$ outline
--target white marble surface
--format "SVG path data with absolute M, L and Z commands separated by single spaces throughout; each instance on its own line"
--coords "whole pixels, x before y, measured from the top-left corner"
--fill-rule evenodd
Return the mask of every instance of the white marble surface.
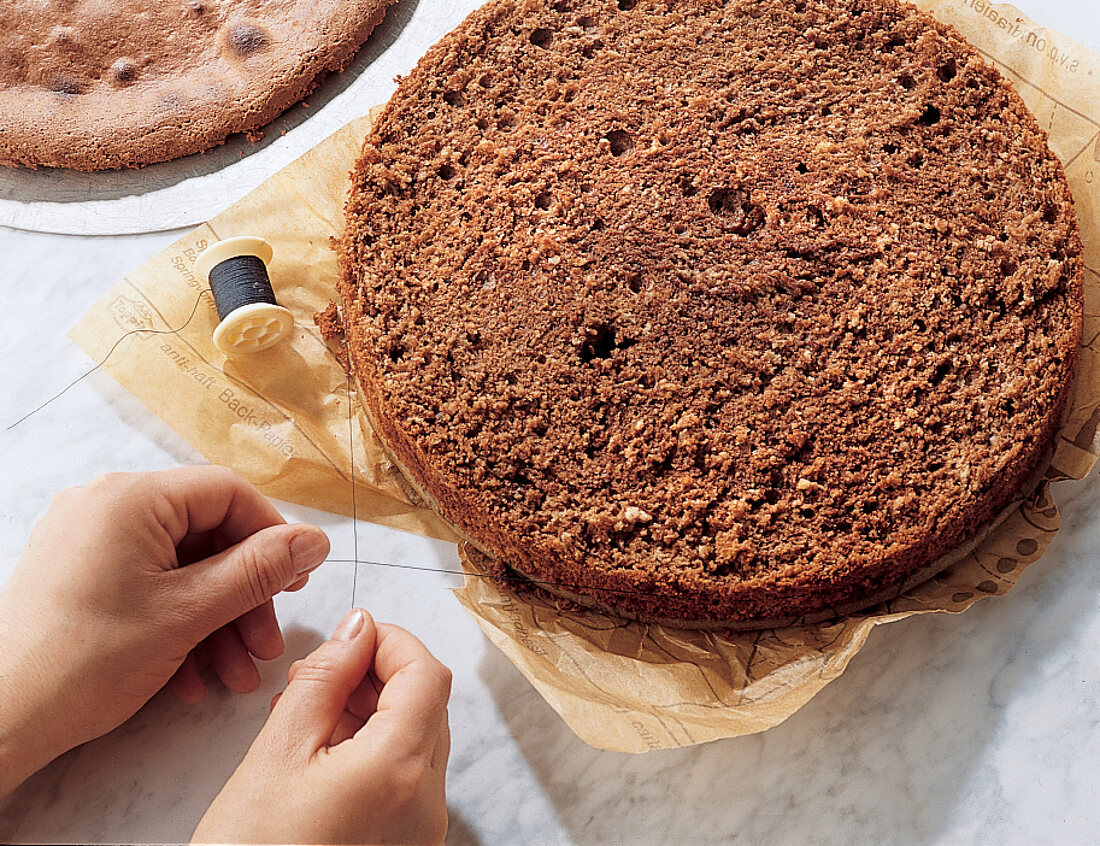
M 920 617 L 878 629 L 846 673 L 786 723 L 761 735 L 641 756 L 596 752 L 578 741 L 511 665 L 489 645 L 449 592 L 456 578 L 440 572 L 360 570 L 356 602 L 415 631 L 456 674 L 451 712 L 454 741 L 449 778 L 452 844 L 761 843 L 1082 844 L 1100 842 L 1100 574 L 1100 552 L 1100 486 L 1088 481 L 1056 488 L 1065 526 L 1049 552 L 1007 597 L 982 602 L 961 616 Z M 66 338 L 66 332 L 112 283 L 177 237 L 178 232 L 110 238 L 67 237 L 0 229 L 3 307 L 0 317 L 0 581 L 6 580 L 33 524 L 57 490 L 110 470 L 144 470 L 202 461 L 179 437 L 107 377 L 95 373 L 14 430 L 6 427 L 89 368 L 89 362 Z M 162 694 L 122 728 L 59 759 L 0 805 L 0 840 L 27 842 L 183 842 L 259 728 L 290 661 L 321 641 L 351 604 L 352 571 L 334 563 L 318 570 L 307 589 L 277 602 L 287 636 L 288 654 L 264 667 L 261 691 L 244 697 L 219 692 L 197 706 L 183 706 Z M 317 521 L 331 534 L 334 558 L 349 558 L 354 536 L 377 559 L 449 569 L 457 564 L 454 547 L 288 505 L 287 517 Z M 362 96 L 385 99 L 392 75 L 407 68 L 475 2 L 411 1 L 410 22 L 378 61 Z M 1100 50 L 1100 28 L 1092 0 L 1018 3 L 1034 17 Z

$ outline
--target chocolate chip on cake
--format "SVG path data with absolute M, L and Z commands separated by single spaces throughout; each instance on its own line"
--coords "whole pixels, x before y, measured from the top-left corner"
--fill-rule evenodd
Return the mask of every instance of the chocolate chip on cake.
M 1071 197 L 1060 165 L 1018 95 L 954 30 L 897 0 L 627 1 L 492 1 L 435 46 L 401 84 L 377 122 L 354 174 L 342 249 L 344 325 L 367 412 L 380 437 L 426 500 L 484 552 L 564 596 L 630 616 L 696 626 L 761 625 L 863 606 L 929 574 L 937 560 L 975 535 L 1040 471 L 1062 414 L 1077 356 L 1082 317 L 1081 248 Z
M 133 62 L 126 59 L 120 58 L 113 62 L 110 69 L 112 75 L 115 82 L 120 85 L 124 85 L 133 81 L 137 75 L 137 69 Z
M 259 52 L 268 46 L 269 38 L 266 32 L 259 27 L 251 24 L 239 24 L 232 27 L 229 32 L 228 41 L 233 50 L 243 58 Z
M 0 164 L 62 167 L 93 170 L 138 166 L 183 156 L 221 144 L 233 132 L 259 137 L 261 128 L 316 87 L 326 74 L 344 69 L 394 0 L 289 0 L 275 4 L 261 0 L 75 0 L 64 3 L 0 3 Z M 176 107 L 187 108 L 187 120 L 181 120 Z

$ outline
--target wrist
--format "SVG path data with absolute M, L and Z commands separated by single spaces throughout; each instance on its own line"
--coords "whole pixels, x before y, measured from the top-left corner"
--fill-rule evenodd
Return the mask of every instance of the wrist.
M 58 691 L 58 685 L 49 683 L 47 668 L 34 657 L 34 651 L 16 644 L 11 632 L 0 623 L 0 643 L 4 644 L 0 658 L 0 797 L 6 796 L 30 776 L 68 749 L 51 727 L 52 702 Z

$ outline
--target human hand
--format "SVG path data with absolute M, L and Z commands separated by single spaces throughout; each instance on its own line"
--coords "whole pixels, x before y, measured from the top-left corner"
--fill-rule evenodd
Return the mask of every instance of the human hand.
M 415 637 L 397 626 L 376 623 L 366 612 L 356 608 L 345 617 L 330 640 L 290 667 L 286 691 L 274 699 L 270 717 L 237 770 L 213 802 L 194 833 L 194 842 L 425 844 L 442 844 L 447 827 L 445 776 L 450 741 L 446 706 L 450 690 L 450 673 Z
M 215 672 L 232 689 L 246 693 L 260 684 L 252 656 L 270 660 L 283 652 L 283 643 L 270 599 L 278 591 L 303 586 L 306 575 L 325 559 L 329 541 L 316 526 L 287 525 L 269 501 L 237 475 L 222 467 L 204 466 L 141 474 L 113 474 L 60 494 L 32 533 L 25 553 L 0 597 L 0 675 L 6 683 L 0 704 L 0 796 L 57 755 L 120 725 L 167 683 L 184 700 L 197 701 L 205 694 L 194 651 L 203 642 Z

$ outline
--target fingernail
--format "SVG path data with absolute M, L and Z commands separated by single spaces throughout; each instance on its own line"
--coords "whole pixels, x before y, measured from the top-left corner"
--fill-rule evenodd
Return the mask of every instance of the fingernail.
M 343 619 L 334 632 L 333 636 L 333 640 L 349 641 L 355 638 L 362 629 L 365 617 L 364 612 L 360 609 L 352 609 Z
M 297 576 L 310 572 L 322 563 L 329 550 L 329 543 L 327 537 L 319 530 L 316 529 L 300 533 L 291 540 L 289 548 L 290 554 Z

